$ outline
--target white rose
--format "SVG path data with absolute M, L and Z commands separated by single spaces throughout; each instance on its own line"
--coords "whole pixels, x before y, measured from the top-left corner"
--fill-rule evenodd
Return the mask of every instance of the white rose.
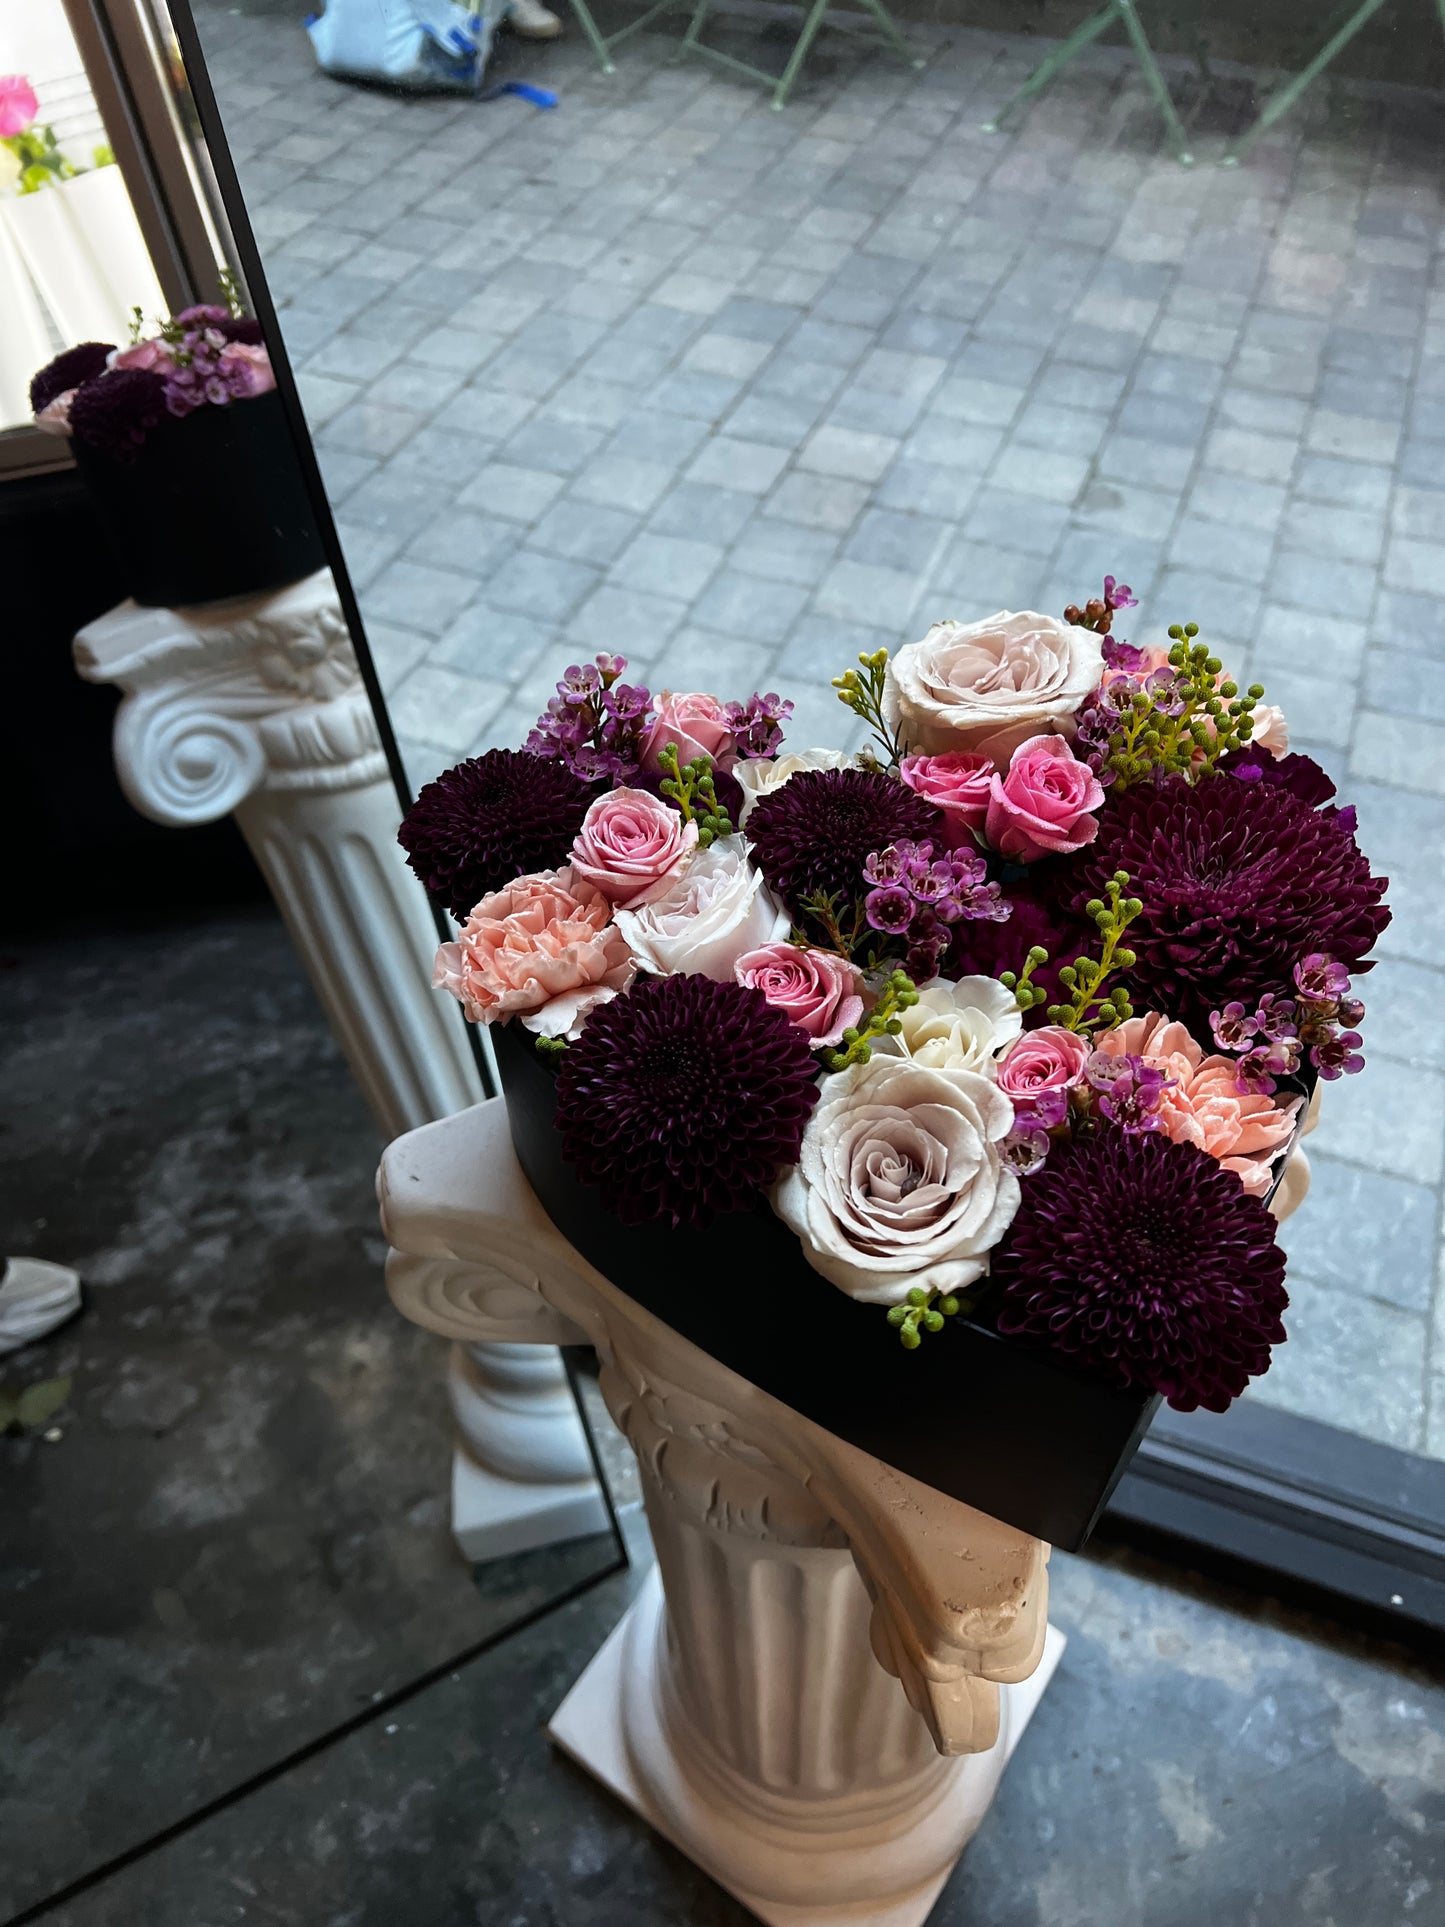
M 745 792 L 740 821 L 745 824 L 752 809 L 761 798 L 779 788 L 803 770 L 848 768 L 856 763 L 856 757 L 851 753 L 827 749 L 811 749 L 788 754 L 778 759 L 743 759 L 734 766 L 732 774 Z
M 768 889 L 761 874 L 747 860 L 748 844 L 739 836 L 730 836 L 696 853 L 686 871 L 663 894 L 636 910 L 615 912 L 614 922 L 640 965 L 661 974 L 695 974 L 730 983 L 736 960 L 752 950 L 787 936 L 791 919 Z
M 920 992 L 918 1002 L 900 1014 L 901 1032 L 878 1040 L 872 1048 L 888 1055 L 902 1056 L 931 1069 L 969 1072 L 996 1078 L 995 1057 L 1021 1034 L 1023 1019 L 1013 993 L 992 977 L 968 976 L 954 982 L 939 980 Z
M 932 754 L 961 750 L 988 755 L 1002 768 L 1018 744 L 1031 736 L 1051 732 L 1073 736 L 1073 714 L 1102 679 L 1102 639 L 1094 632 L 1042 614 L 1001 612 L 977 624 L 935 623 L 921 642 L 903 647 L 888 663 L 884 694 L 884 715 L 911 752 Z
M 989 1253 L 1012 1221 L 1020 1199 L 1019 1180 L 1000 1160 L 998 1144 L 1013 1127 L 1013 1107 L 990 1080 L 971 1072 L 930 1070 L 907 1059 L 878 1057 L 824 1080 L 821 1097 L 805 1132 L 799 1162 L 773 1187 L 773 1207 L 800 1239 L 812 1267 L 858 1301 L 879 1304 L 900 1304 L 914 1285 L 946 1292 L 964 1289 L 985 1272 Z

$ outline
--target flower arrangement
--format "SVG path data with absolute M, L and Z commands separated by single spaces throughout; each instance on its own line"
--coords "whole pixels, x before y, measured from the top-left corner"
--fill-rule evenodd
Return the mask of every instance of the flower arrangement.
M 1353 987 L 1390 915 L 1330 779 L 1309 757 L 1289 753 L 1284 717 L 1230 677 L 1190 623 L 1141 648 L 1113 634 L 1132 593 L 1110 576 L 1100 596 L 1055 618 L 1028 612 L 934 625 L 919 643 L 863 657 L 833 685 L 870 737 L 861 751 L 783 749 L 792 705 L 769 692 L 738 701 L 631 685 L 614 655 L 569 668 L 522 750 L 492 749 L 426 786 L 399 833 L 414 871 L 462 927 L 438 952 L 436 980 L 481 1024 L 519 1024 L 555 1075 L 555 1133 L 573 1175 L 625 1224 L 701 1229 L 727 1214 L 775 1212 L 815 1273 L 887 1321 L 908 1353 L 955 1320 L 1181 1410 L 1227 1407 L 1284 1337 L 1284 1263 L 1268 1204 L 1316 1081 L 1359 1071 L 1362 1006 Z
M 272 392 L 276 382 L 258 322 L 245 315 L 230 277 L 223 277 L 228 304 L 199 304 L 155 324 L 155 333 L 145 336 L 142 312 L 136 309 L 127 345 L 87 342 L 62 352 L 32 378 L 29 398 L 37 426 L 92 452 L 129 465 L 159 423 L 169 418 L 183 418 L 206 406 L 221 407 Z

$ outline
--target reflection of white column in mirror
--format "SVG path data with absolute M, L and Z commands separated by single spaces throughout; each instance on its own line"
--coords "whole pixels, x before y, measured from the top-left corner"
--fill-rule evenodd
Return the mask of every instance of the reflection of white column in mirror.
M 1064 1641 L 1046 1625 L 1047 1546 L 901 1475 L 790 1410 L 683 1340 L 605 1280 L 560 1236 L 525 1182 L 511 1148 L 504 1104 L 500 1098 L 411 1134 L 388 1149 L 379 1178 L 391 1294 L 408 1318 L 442 1335 L 595 1343 L 608 1408 L 638 1455 L 658 1568 L 551 1722 L 551 1738 L 773 1927 L 920 1927 L 989 1805 L 1007 1760 L 1058 1661 Z
M 455 1010 L 429 987 L 436 934 L 425 898 L 395 842 L 400 809 L 332 578 L 325 572 L 282 590 L 180 612 L 124 604 L 81 631 L 74 655 L 81 676 L 125 689 L 113 740 L 118 773 L 128 798 L 146 815 L 169 826 L 195 825 L 233 812 L 279 907 L 351 1070 L 386 1136 L 462 1109 L 482 1096 L 477 1071 Z M 607 1528 L 607 1514 L 558 1355 L 483 1343 L 453 1358 L 449 1384 L 460 1437 L 453 1470 L 453 1529 L 465 1556 L 476 1561 Z

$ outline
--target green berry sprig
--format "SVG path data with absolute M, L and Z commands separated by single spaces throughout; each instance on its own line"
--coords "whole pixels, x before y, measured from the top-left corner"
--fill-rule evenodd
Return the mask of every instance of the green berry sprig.
M 832 685 L 839 693 L 839 700 L 871 728 L 884 753 L 884 767 L 893 768 L 902 760 L 903 748 L 897 733 L 889 728 L 883 713 L 883 696 L 889 652 L 884 647 L 870 654 L 860 654 L 858 660 L 861 670 L 850 669 L 832 680 Z
M 898 969 L 883 981 L 874 1006 L 862 1027 L 845 1029 L 841 1038 L 842 1049 L 827 1049 L 820 1054 L 823 1067 L 830 1072 L 840 1072 L 853 1065 L 869 1063 L 872 1054 L 871 1041 L 884 1035 L 898 1035 L 902 1030 L 901 1012 L 919 1002 L 917 989 L 905 971 Z
M 1102 939 L 1101 956 L 1096 960 L 1082 955 L 1058 972 L 1061 981 L 1070 994 L 1070 1001 L 1048 1007 L 1048 1021 L 1078 1034 L 1112 1027 L 1133 1015 L 1127 990 L 1120 984 L 1104 993 L 1103 984 L 1114 971 L 1131 969 L 1136 961 L 1136 952 L 1120 943 L 1127 926 L 1143 912 L 1142 900 L 1122 894 L 1131 880 L 1127 872 L 1120 870 L 1107 882 L 1105 899 L 1091 899 L 1085 911 L 1095 923 Z
M 901 1345 L 908 1350 L 918 1349 L 924 1332 L 936 1333 L 942 1329 L 946 1319 L 968 1309 L 968 1302 L 955 1294 L 940 1294 L 935 1290 L 913 1286 L 904 1302 L 891 1307 L 887 1315 L 889 1324 L 897 1331 Z
M 1223 664 L 1199 641 L 1197 623 L 1170 626 L 1169 668 L 1173 671 L 1172 687 L 1155 691 L 1146 686 L 1134 691 L 1129 706 L 1110 735 L 1104 761 L 1119 791 L 1159 774 L 1179 774 L 1195 780 L 1212 770 L 1222 756 L 1243 746 L 1253 733 L 1252 711 L 1264 694 L 1263 685 L 1253 684 L 1242 696 L 1233 680 L 1219 680 Z
M 1028 952 L 1022 972 L 1003 971 L 999 979 L 1004 987 L 1014 992 L 1016 1002 L 1020 1010 L 1025 1012 L 1046 1001 L 1046 990 L 1031 981 L 1034 971 L 1048 962 L 1048 952 L 1043 946 L 1033 945 Z
M 677 805 L 684 822 L 696 822 L 699 848 L 707 848 L 716 838 L 731 835 L 734 827 L 725 808 L 719 804 L 715 791 L 712 759 L 704 753 L 686 764 L 679 764 L 679 750 L 677 744 L 668 744 L 659 753 L 659 763 L 663 773 L 659 786 L 661 796 Z

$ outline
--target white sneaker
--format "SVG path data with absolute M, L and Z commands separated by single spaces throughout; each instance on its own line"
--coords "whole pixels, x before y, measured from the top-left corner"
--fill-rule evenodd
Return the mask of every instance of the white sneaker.
M 534 40 L 548 40 L 558 38 L 562 32 L 562 23 L 559 17 L 539 0 L 512 0 L 508 15 L 512 30 L 521 37 Z

